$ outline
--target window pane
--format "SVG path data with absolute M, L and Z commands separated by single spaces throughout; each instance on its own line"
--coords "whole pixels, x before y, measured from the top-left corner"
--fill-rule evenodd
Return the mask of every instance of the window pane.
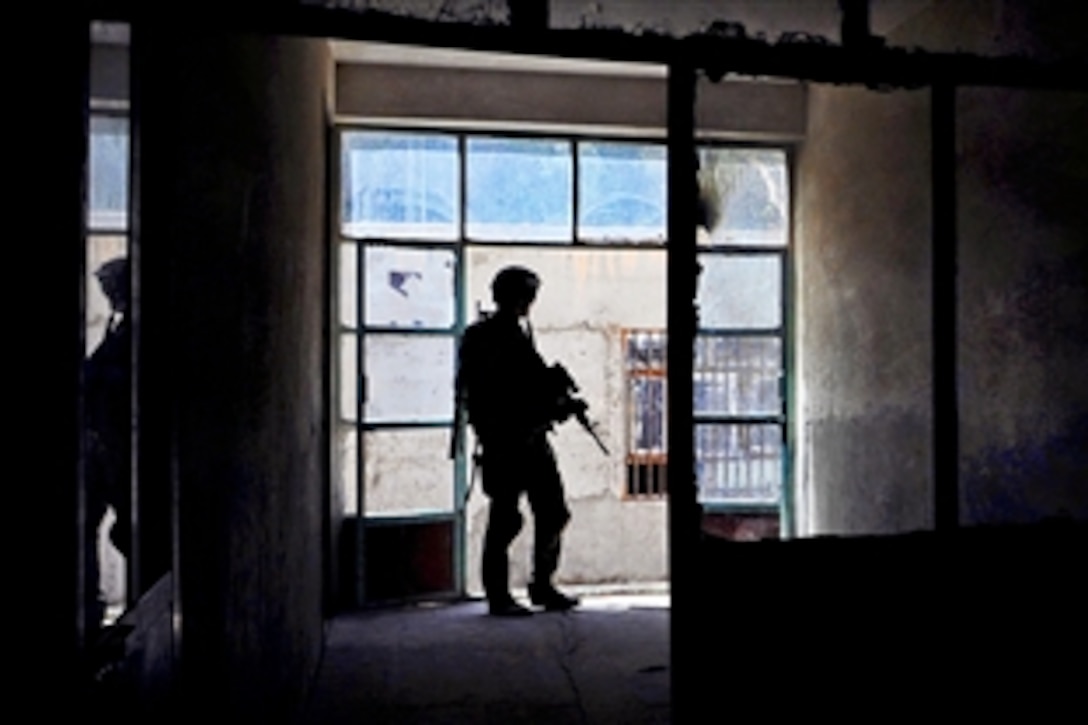
M 666 235 L 667 206 L 666 151 L 661 145 L 586 142 L 578 145 L 579 175 L 579 204 L 578 237 L 583 240 L 599 242 L 663 242 Z
M 456 258 L 453 250 L 430 250 L 372 246 L 367 246 L 365 253 L 366 283 L 366 324 L 371 326 L 452 328 L 455 320 L 455 284 Z
M 781 325 L 781 285 L 782 279 L 781 260 L 778 255 L 742 256 L 720 254 L 699 254 L 699 260 L 702 270 L 699 276 L 697 302 L 699 309 L 699 325 L 704 328 L 747 328 L 774 329 Z
M 365 419 L 369 422 L 452 422 L 453 406 L 454 337 L 450 336 L 421 335 L 371 334 L 366 337 L 365 351 L 365 373 L 367 377 Z
M 364 433 L 366 468 L 364 472 L 365 506 L 367 514 L 407 513 L 414 511 L 449 511 L 454 503 L 454 468 L 448 459 L 449 429 L 430 429 L 370 431 Z M 357 434 L 353 427 L 339 426 L 337 430 L 337 474 L 343 513 L 354 516 L 358 511 L 357 482 L 358 463 Z
M 342 232 L 345 236 L 408 239 L 454 239 L 458 235 L 460 207 L 458 192 L 459 182 L 457 140 L 450 136 L 403 133 L 351 131 L 342 135 Z
M 709 415 L 755 415 L 778 414 L 783 412 L 780 387 L 782 356 L 780 338 L 750 338 L 706 336 L 696 338 L 694 368 L 694 413 Z
M 778 425 L 706 425 L 695 425 L 696 451 L 696 471 L 699 502 L 704 503 L 758 503 L 775 504 L 779 498 L 782 480 L 782 428 Z
M 358 457 L 356 428 L 347 426 L 339 426 L 337 430 L 337 466 L 338 482 L 341 490 L 342 512 L 347 515 L 356 515 L 358 511 L 357 480 L 357 473 Z
M 629 380 L 629 440 L 628 453 L 638 455 L 665 453 L 665 380 L 660 377 L 648 377 L 636 376 Z
M 702 244 L 716 244 L 786 246 L 788 238 L 789 200 L 785 151 L 773 149 L 740 149 L 704 148 L 699 150 L 699 181 L 705 216 L 705 226 L 700 235 Z
M 467 234 L 471 239 L 491 241 L 571 241 L 573 206 L 572 200 L 573 178 L 571 144 L 562 141 L 485 138 L 471 138 L 467 146 Z
M 340 411 L 341 418 L 346 421 L 356 421 L 357 382 L 360 374 L 358 367 L 357 344 L 357 335 L 348 333 L 340 336 L 340 365 L 339 369 Z
M 667 346 L 666 334 L 662 331 L 646 330 L 627 332 L 625 336 L 626 347 L 625 352 L 625 360 L 626 368 L 630 371 L 646 371 L 655 370 L 663 372 L 666 366 Z
M 365 487 L 364 507 L 366 515 L 397 514 L 443 511 L 451 511 L 454 503 L 454 467 L 448 456 L 450 431 L 444 428 L 430 429 L 418 429 L 368 431 L 364 433 Z
M 129 142 L 129 123 L 126 117 L 92 115 L 90 119 L 88 199 L 88 227 L 97 230 L 126 230 L 128 225 Z
M 341 324 L 351 328 L 358 327 L 358 250 L 355 243 L 345 243 L 340 245 L 339 276 L 339 288 L 338 292 L 339 306 L 339 317 Z

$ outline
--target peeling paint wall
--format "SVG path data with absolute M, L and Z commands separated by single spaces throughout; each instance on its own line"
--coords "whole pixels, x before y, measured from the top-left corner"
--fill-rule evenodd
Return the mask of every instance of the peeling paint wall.
M 1088 94 L 966 89 L 959 94 L 960 133 L 959 224 L 963 245 L 960 261 L 960 329 L 961 508 L 964 521 L 972 523 L 1027 522 L 1062 514 L 1088 519 L 1088 257 L 1088 211 L 1082 193 L 1088 186 Z
M 810 90 L 808 134 L 799 167 L 799 295 L 802 414 L 799 496 L 806 533 L 879 533 L 932 525 L 932 461 L 930 383 L 930 286 L 929 104 L 927 92 L 880 94 L 858 89 L 815 87 Z M 1088 378 L 1083 365 L 1088 339 L 1084 325 L 1088 293 L 1085 252 L 1088 218 L 1080 192 L 1088 181 L 1087 94 L 963 88 L 957 94 L 959 282 L 959 365 L 961 464 L 961 521 L 970 524 L 1032 521 L 1060 514 L 1088 517 Z M 1084 13 L 1061 4 L 983 1 L 940 4 L 913 17 L 889 37 L 892 44 L 993 54 L 1015 52 L 1041 57 L 1068 57 Z
M 1088 94 L 998 89 L 962 88 L 957 95 L 957 178 L 959 254 L 959 370 L 961 521 L 968 524 L 1028 522 L 1062 513 L 1088 519 L 1088 375 L 1083 362 L 1088 354 L 1088 334 L 1084 323 L 1088 306 L 1088 212 L 1081 190 L 1088 188 Z M 1088 24 L 1088 7 L 1081 4 L 1019 0 L 977 0 L 969 3 L 945 3 L 903 25 L 892 39 L 904 45 L 919 43 L 986 54 L 1018 54 L 1048 60 L 1083 54 L 1083 30 Z
M 808 134 L 798 160 L 798 347 L 801 395 L 797 486 L 800 533 L 873 533 L 911 530 L 931 526 L 931 359 L 929 303 L 930 283 L 928 94 L 924 91 L 878 94 L 853 88 L 814 87 L 810 89 Z

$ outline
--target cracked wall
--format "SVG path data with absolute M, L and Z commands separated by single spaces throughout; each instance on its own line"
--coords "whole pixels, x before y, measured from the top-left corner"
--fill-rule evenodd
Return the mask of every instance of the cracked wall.
M 797 487 L 801 533 L 863 533 L 902 531 L 931 526 L 931 348 L 928 297 L 930 293 L 928 97 L 924 91 L 877 94 L 862 89 L 811 87 L 808 134 L 798 160 L 798 346 L 801 395 Z
M 852 88 L 812 87 L 808 133 L 800 159 L 799 223 L 802 414 L 799 496 L 807 533 L 884 533 L 932 526 L 930 234 L 930 131 L 928 92 L 878 93 Z M 1088 94 L 963 87 L 957 94 L 958 300 L 961 521 L 968 524 L 1026 522 L 1060 514 L 1087 517 L 1088 383 L 1081 361 L 1085 358 L 1084 312 L 1088 299 L 1084 242 L 1088 221 L 1077 190 L 1085 187 L 1088 152 L 1083 127 L 1088 114 Z M 913 17 L 890 37 L 892 44 L 984 53 L 1018 52 L 1038 57 L 1068 56 L 1077 13 L 1054 3 L 979 2 L 942 4 Z

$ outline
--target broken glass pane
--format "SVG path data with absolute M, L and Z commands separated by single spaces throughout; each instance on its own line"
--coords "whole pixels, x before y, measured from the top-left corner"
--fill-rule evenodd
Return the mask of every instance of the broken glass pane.
M 455 320 L 455 284 L 456 258 L 453 250 L 437 249 L 411 249 L 376 246 L 367 246 L 365 253 L 365 269 L 366 325 L 373 326 L 451 328 Z
M 565 141 L 478 137 L 467 139 L 467 234 L 471 239 L 485 241 L 536 242 L 547 241 L 572 242 L 573 224 L 573 166 L 570 143 Z
M 701 214 L 699 239 L 701 244 L 749 246 L 785 246 L 788 241 L 789 196 L 788 192 L 786 156 L 782 149 L 700 148 L 699 153 L 699 167 L 698 176 Z
M 448 135 L 377 131 L 347 131 L 342 134 L 342 195 L 341 228 L 344 236 L 399 239 L 452 240 L 458 236 L 460 219 L 458 146 L 456 138 Z

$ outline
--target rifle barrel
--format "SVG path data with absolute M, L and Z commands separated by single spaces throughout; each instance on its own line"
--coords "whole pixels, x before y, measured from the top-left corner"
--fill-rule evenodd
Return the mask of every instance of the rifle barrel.
M 592 438 L 606 456 L 610 455 L 608 450 L 599 437 L 594 429 L 594 427 L 588 420 L 585 414 L 583 413 L 577 415 L 577 420 L 583 428 Z

